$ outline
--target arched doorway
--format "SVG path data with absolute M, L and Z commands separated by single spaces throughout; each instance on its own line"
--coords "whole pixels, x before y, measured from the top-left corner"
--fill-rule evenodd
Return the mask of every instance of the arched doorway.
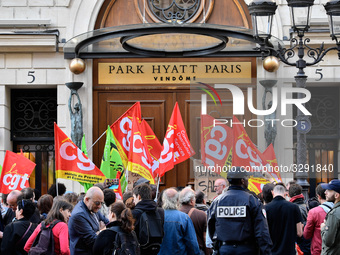
M 181 74 L 193 78 L 194 66 L 205 65 L 210 65 L 211 73 L 216 65 L 216 73 L 222 73 L 221 67 L 228 63 L 246 63 L 250 65 L 249 78 L 256 78 L 256 59 L 251 57 L 237 58 L 229 58 L 216 56 L 207 58 L 202 57 L 180 58 L 152 58 L 148 57 L 130 58 L 95 59 L 93 63 L 93 137 L 95 141 L 106 129 L 112 123 L 131 106 L 137 101 L 141 101 L 142 117 L 147 120 L 159 140 L 162 142 L 175 102 L 177 101 L 192 145 L 197 154 L 193 158 L 200 159 L 200 133 L 198 121 L 191 113 L 196 112 L 195 116 L 200 115 L 200 103 L 190 97 L 190 82 L 180 82 L 178 77 L 174 73 Z M 212 1 L 183 1 L 183 6 L 198 3 L 194 12 L 186 13 L 187 22 L 225 25 L 249 28 L 251 23 L 247 8 L 243 1 L 234 0 Z M 159 11 L 150 3 L 153 1 L 145 1 L 146 5 L 144 11 L 144 1 L 140 0 L 129 1 L 117 0 L 115 1 L 105 1 L 97 19 L 95 29 L 114 27 L 132 24 L 142 24 L 144 19 L 149 23 L 164 22 Z M 184 186 L 193 182 L 194 177 L 190 165 L 190 159 L 176 166 L 174 170 L 168 172 L 161 182 L 161 187 Z M 96 165 L 100 165 L 105 139 L 101 139 L 94 147 L 93 160 Z M 180 43 L 195 45 L 194 36 L 187 41 L 177 34 L 177 44 L 166 45 L 165 47 L 182 47 Z M 231 95 L 225 94 L 225 107 L 221 115 L 226 116 L 231 116 Z M 164 8 L 172 4 L 172 0 L 158 1 L 158 8 Z M 153 39 L 155 44 L 160 39 L 166 44 L 166 40 L 163 35 L 157 34 Z M 256 141 L 256 129 L 247 130 L 252 138 Z M 146 77 L 144 70 L 147 65 L 150 69 L 150 76 Z M 251 118 L 251 113 L 246 112 L 245 117 Z M 109 47 L 115 47 L 113 42 Z M 106 69 L 106 76 L 102 74 Z M 237 43 L 231 40 L 230 44 Z M 153 47 L 162 47 L 157 44 Z

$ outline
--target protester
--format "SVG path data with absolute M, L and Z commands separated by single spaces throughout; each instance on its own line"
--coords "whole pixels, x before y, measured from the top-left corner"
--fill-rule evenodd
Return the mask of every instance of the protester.
M 133 195 L 134 201 L 136 205 L 132 212 L 134 219 L 136 220 L 135 225 L 135 230 L 139 241 L 141 245 L 141 254 L 150 255 L 154 254 L 158 254 L 164 233 L 164 210 L 161 208 L 157 208 L 157 204 L 152 198 L 152 191 L 150 185 L 145 183 L 134 187 L 133 191 Z M 155 236 L 149 236 L 150 232 L 146 233 L 144 231 L 145 229 L 149 229 L 151 228 L 153 229 L 152 233 L 155 233 Z M 140 217 L 145 213 L 146 213 L 145 217 Z
M 307 218 L 307 207 L 304 201 L 304 197 L 302 193 L 302 187 L 298 184 L 291 184 L 288 191 L 290 199 L 290 203 L 291 202 L 299 206 L 302 218 L 302 222 L 303 226 L 306 224 Z M 301 250 L 304 254 L 305 255 L 310 255 L 311 253 L 310 251 L 311 241 L 310 239 L 306 239 L 302 236 L 297 238 L 297 243 L 298 245 Z
M 7 197 L 7 203 L 9 207 L 9 208 L 13 209 L 14 214 L 17 209 L 17 201 L 21 199 L 22 198 L 22 194 L 21 192 L 17 190 L 12 190 L 14 191 L 11 191 Z
M 26 187 L 21 190 L 23 200 L 24 199 L 29 199 L 36 205 L 35 200 L 35 196 L 34 189 L 30 188 L 31 187 Z M 35 212 L 30 219 L 30 222 L 35 223 L 40 223 L 40 213 L 38 208 L 36 207 Z
M 10 209 L 7 203 L 7 198 L 8 194 L 2 194 L 1 212 L 1 221 L 0 221 L 3 226 L 2 230 L 0 225 L 0 231 L 3 231 L 4 227 L 10 223 L 15 218 L 15 214 L 12 209 Z M 1 236 L 0 238 L 0 243 L 1 241 Z
M 150 186 L 151 190 L 151 195 L 152 193 L 151 199 L 157 202 L 156 200 L 157 190 L 157 185 L 153 184 L 148 185 Z
M 11 223 L 6 226 L 3 235 L 3 239 L 1 245 L 1 254 L 27 254 L 24 249 L 25 244 L 26 242 L 37 226 L 38 225 L 28 221 L 34 213 L 36 208 L 34 204 L 31 200 L 27 199 L 18 200 L 18 202 L 16 213 L 16 221 Z
M 106 254 L 114 254 L 114 243 L 116 239 L 117 231 L 124 232 L 128 234 L 132 233 L 134 229 L 134 220 L 132 216 L 131 210 L 125 206 L 123 202 L 119 201 L 114 203 L 110 206 L 109 221 L 110 221 L 105 230 L 101 231 L 97 238 L 96 238 L 95 242 L 93 246 L 93 254 L 103 255 Z M 138 249 L 138 245 L 136 242 L 135 249 Z M 131 235 L 135 235 L 134 233 Z
M 248 173 L 242 167 L 235 167 L 228 174 L 228 180 L 230 185 L 227 191 L 215 199 L 208 211 L 208 228 L 210 237 L 215 243 L 214 249 L 218 254 L 249 255 L 257 254 L 259 249 L 262 254 L 270 254 L 271 245 L 272 245 L 265 216 L 261 205 L 258 199 L 246 191 L 248 180 Z
M 330 212 L 326 215 L 325 222 L 321 224 L 322 248 L 321 255 L 338 255 L 340 250 L 340 180 L 334 179 L 328 184 L 321 184 L 322 188 L 326 190 L 325 194 L 327 201 L 334 201 L 334 206 Z
M 195 203 L 196 199 L 195 196 L 195 192 L 190 188 L 185 188 L 180 192 L 179 197 L 179 201 L 181 205 L 180 210 L 179 208 L 180 211 L 185 213 L 189 216 L 193 223 L 195 229 L 196 235 L 200 250 L 200 253 L 204 255 L 204 254 L 208 254 L 206 249 L 205 238 L 207 226 L 207 214 L 204 212 L 195 208 Z
M 53 198 L 51 195 L 47 194 L 46 194 L 42 196 L 38 199 L 37 205 L 40 215 L 40 221 L 42 221 L 46 219 L 47 217 L 47 215 L 51 209 L 53 204 Z
M 63 196 L 66 200 L 74 206 L 78 203 L 78 194 L 74 192 L 66 192 Z
M 173 188 L 165 189 L 162 196 L 163 205 L 162 206 L 164 210 L 165 215 L 164 224 L 164 236 L 159 255 L 168 255 L 169 253 L 173 255 L 200 255 L 199 247 L 196 236 L 194 227 L 192 221 L 188 215 L 184 213 L 177 210 L 178 206 L 178 202 L 179 196 L 178 192 Z
M 287 191 L 283 184 L 279 183 L 274 186 L 273 192 L 273 200 L 265 207 L 266 211 L 268 224 L 269 228 L 270 236 L 273 243 L 272 250 L 273 255 L 296 255 L 295 244 L 297 236 L 301 237 L 303 232 L 302 229 L 302 218 L 300 210 L 298 206 L 290 202 L 286 201 L 284 197 Z
M 59 221 L 52 229 L 54 240 L 54 251 L 56 255 L 70 255 L 69 240 L 69 233 L 67 224 L 73 208 L 73 205 L 63 199 L 59 199 L 54 202 L 52 207 L 48 214 L 46 219 L 44 222 L 47 228 L 51 224 L 55 223 L 55 221 Z M 25 249 L 26 252 L 29 252 L 37 236 L 41 230 L 41 222 L 26 242 Z
M 321 235 L 321 231 L 320 227 L 322 223 L 323 223 L 327 213 L 333 208 L 334 204 L 331 202 L 326 201 L 325 191 L 319 183 L 315 190 L 318 200 L 321 205 L 318 206 L 310 210 L 308 213 L 307 221 L 304 230 L 303 234 L 304 238 L 308 239 L 312 238 L 311 247 L 311 255 L 320 255 L 321 253 L 322 244 Z
M 225 179 L 219 178 L 221 179 L 217 179 L 214 184 L 214 190 L 216 193 L 216 197 L 222 194 L 224 190 L 227 186 L 227 183 Z
M 134 199 L 133 197 L 133 193 L 130 191 L 126 192 L 123 195 L 123 202 L 126 206 L 126 207 L 131 209 L 132 211 L 135 207 Z
M 69 223 L 70 245 L 70 250 L 72 255 L 79 254 L 92 254 L 93 245 L 98 235 L 100 230 L 104 229 L 106 224 L 109 222 L 99 211 L 101 207 L 104 202 L 104 195 L 101 189 L 97 187 L 91 187 L 87 192 L 85 196 L 83 201 L 78 202 L 73 211 Z
M 47 194 L 50 194 L 54 199 L 57 196 L 62 196 L 66 191 L 66 187 L 63 183 L 59 183 L 56 185 L 57 184 L 52 184 L 50 188 L 48 189 Z M 58 184 L 58 193 L 57 195 L 57 190 L 56 188 Z
M 200 190 L 196 190 L 195 195 L 195 208 L 199 210 L 201 210 L 205 212 L 207 212 L 208 208 L 210 208 L 206 205 L 206 201 L 205 197 L 206 197 L 205 193 Z
M 268 183 L 264 185 L 262 189 L 262 195 L 264 203 L 264 205 L 265 205 L 269 203 L 273 200 L 273 195 L 272 191 L 273 191 L 275 185 L 272 183 Z
M 112 204 L 116 201 L 116 195 L 112 189 L 106 188 L 103 190 L 104 198 L 104 203 L 101 208 L 100 211 L 107 219 L 109 214 L 109 209 Z
M 142 177 L 140 178 L 133 184 L 133 188 L 139 185 L 144 184 L 150 184 L 150 181 L 147 179 Z

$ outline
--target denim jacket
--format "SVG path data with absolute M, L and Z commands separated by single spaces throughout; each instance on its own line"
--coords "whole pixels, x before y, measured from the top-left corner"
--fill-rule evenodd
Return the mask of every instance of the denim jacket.
M 187 214 L 184 213 L 177 210 L 165 210 L 164 231 L 164 235 L 163 240 L 160 251 L 158 255 L 168 255 L 170 251 L 172 255 L 199 255 L 200 253 L 196 235 L 194 227 L 192 221 Z

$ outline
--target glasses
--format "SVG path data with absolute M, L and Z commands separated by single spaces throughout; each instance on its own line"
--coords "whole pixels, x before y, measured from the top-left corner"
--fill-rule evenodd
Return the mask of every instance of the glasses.
M 222 184 L 218 184 L 220 185 L 214 185 L 214 188 L 217 188 L 224 185 Z
M 97 206 L 101 205 L 102 207 L 104 203 L 105 202 L 96 201 L 92 202 Z

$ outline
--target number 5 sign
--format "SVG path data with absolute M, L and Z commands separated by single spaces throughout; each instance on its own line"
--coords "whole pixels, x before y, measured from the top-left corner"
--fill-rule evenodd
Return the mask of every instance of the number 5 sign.
M 308 117 L 306 116 L 297 116 L 296 119 L 297 123 L 296 127 L 295 127 L 297 131 L 301 133 L 306 134 L 310 131 L 312 126 L 310 121 Z

